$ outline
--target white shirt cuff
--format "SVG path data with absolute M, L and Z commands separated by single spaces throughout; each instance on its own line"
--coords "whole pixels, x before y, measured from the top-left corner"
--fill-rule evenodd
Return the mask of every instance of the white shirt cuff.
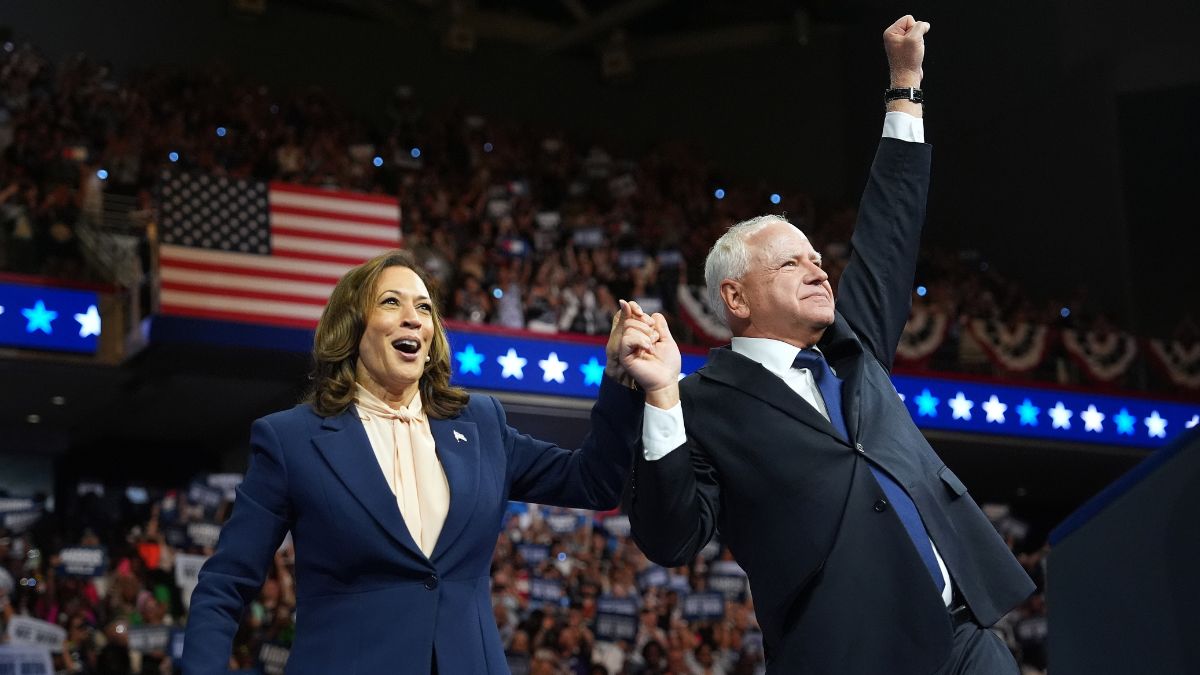
M 681 404 L 677 404 L 671 408 L 665 410 L 646 404 L 643 419 L 643 453 L 646 460 L 653 461 L 660 459 L 676 448 L 681 446 L 687 441 Z
M 892 111 L 886 113 L 883 128 L 883 137 L 893 138 L 904 141 L 921 143 L 925 142 L 923 119 L 904 112 Z

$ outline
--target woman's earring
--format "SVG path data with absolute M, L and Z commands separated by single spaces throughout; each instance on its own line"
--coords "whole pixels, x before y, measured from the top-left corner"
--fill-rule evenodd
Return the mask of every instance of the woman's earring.
M 428 363 L 430 362 L 431 358 L 430 354 L 429 356 L 428 354 L 425 359 L 425 362 Z

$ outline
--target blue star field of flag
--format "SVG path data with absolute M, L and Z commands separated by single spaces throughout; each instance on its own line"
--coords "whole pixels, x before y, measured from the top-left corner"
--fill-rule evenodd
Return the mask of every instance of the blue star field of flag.
M 0 283 L 0 345 L 30 349 L 94 354 L 98 347 L 98 338 L 101 332 L 101 318 L 98 308 L 98 294 L 94 292 L 5 283 Z
M 268 185 L 262 182 L 165 171 L 157 190 L 162 205 L 159 210 L 162 215 L 162 243 L 233 252 L 271 254 L 269 220 Z

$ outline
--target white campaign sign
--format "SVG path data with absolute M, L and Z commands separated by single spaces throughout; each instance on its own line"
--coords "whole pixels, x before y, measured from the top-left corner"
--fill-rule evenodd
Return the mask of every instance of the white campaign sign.
M 24 645 L 6 644 L 0 646 L 0 675 L 54 675 L 53 661 L 49 650 L 43 647 L 35 647 Z
M 40 647 L 56 653 L 60 652 L 63 643 L 66 637 L 66 630 L 55 624 L 25 616 L 14 616 L 9 622 L 7 631 L 9 642 L 15 645 L 24 645 L 34 647 Z

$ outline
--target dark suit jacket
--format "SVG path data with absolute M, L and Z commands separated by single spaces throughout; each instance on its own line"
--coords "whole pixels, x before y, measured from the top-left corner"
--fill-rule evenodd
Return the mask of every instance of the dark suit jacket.
M 852 242 L 852 258 L 839 283 L 836 320 L 818 344 L 843 384 L 843 411 L 851 438 L 846 442 L 817 410 L 761 365 L 726 348 L 713 350 L 708 364 L 682 382 L 681 393 L 688 443 L 655 462 L 636 458 L 628 503 L 635 540 L 651 560 L 667 566 L 689 562 L 717 530 L 748 574 L 771 673 L 899 675 L 932 673 L 948 656 L 952 638 L 950 618 L 928 572 L 866 463 L 870 460 L 887 472 L 911 495 L 959 590 L 980 622 L 988 626 L 1032 591 L 1033 585 L 962 484 L 927 444 L 890 382 L 889 369 L 907 315 L 928 185 L 930 146 L 884 138 L 873 163 Z
M 490 565 L 508 499 L 591 509 L 609 509 L 617 504 L 638 438 L 643 396 L 605 378 L 591 416 L 591 434 L 580 451 L 568 451 L 519 433 L 507 425 L 502 407 L 490 396 L 475 395 L 457 418 L 429 422 L 450 487 L 450 509 L 431 559 L 425 556 L 413 541 L 354 410 L 324 419 L 305 404 L 258 420 L 252 425 L 252 460 L 213 557 L 203 567 L 191 603 L 183 663 L 185 675 L 225 673 L 243 606 L 257 595 L 276 550 L 289 529 L 294 537 L 297 595 L 296 634 L 287 669 L 289 675 L 371 675 L 431 672 L 431 657 L 436 650 L 438 671 L 445 674 L 509 673 L 491 607 Z

